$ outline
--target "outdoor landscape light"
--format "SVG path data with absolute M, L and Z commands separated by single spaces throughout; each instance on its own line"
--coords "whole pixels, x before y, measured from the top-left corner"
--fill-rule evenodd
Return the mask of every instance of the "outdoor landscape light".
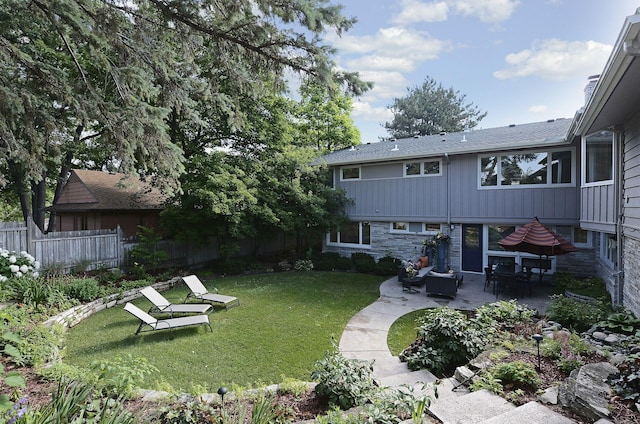
M 535 334 L 531 337 L 536 341 L 537 347 L 537 358 L 538 360 L 537 371 L 540 371 L 541 369 L 540 347 L 540 343 L 543 339 L 543 336 L 539 334 Z
M 217 393 L 221 396 L 221 401 L 223 409 L 224 407 L 224 397 L 228 390 L 227 388 L 223 386 L 218 389 Z

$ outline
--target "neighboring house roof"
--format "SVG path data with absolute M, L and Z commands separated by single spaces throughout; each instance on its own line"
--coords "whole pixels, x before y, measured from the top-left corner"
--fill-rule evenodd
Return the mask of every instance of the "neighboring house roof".
M 403 160 L 412 158 L 473 153 L 473 152 L 498 151 L 557 145 L 572 141 L 568 136 L 572 121 L 568 119 L 558 119 L 541 122 L 452 133 L 447 133 L 443 135 L 432 135 L 366 144 L 333 152 L 319 159 L 316 164 L 325 163 L 329 166 L 397 160 Z
M 588 134 L 596 130 L 600 130 L 622 124 L 640 112 L 640 104 L 638 100 L 640 96 L 640 47 L 640 14 L 636 14 L 627 17 L 611 54 L 588 102 L 579 118 L 575 134 Z
M 87 210 L 159 210 L 164 208 L 165 196 L 156 188 L 138 178 L 119 173 L 109 173 L 100 171 L 80 170 L 73 170 L 63 189 L 59 199 L 50 209 L 58 211 Z

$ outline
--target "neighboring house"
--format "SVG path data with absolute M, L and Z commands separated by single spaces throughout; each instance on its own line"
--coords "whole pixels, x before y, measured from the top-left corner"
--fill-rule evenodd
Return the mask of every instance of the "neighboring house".
M 640 58 L 640 17 L 638 13 L 626 19 L 613 51 L 602 74 L 591 78 L 585 90 L 587 103 L 572 120 L 561 120 L 368 144 L 328 154 L 322 159 L 333 171 L 335 187 L 342 187 L 354 202 L 347 211 L 352 220 L 350 227 L 327 235 L 323 249 L 347 255 L 358 250 L 378 257 L 388 254 L 405 258 L 419 256 L 422 240 L 442 230 L 452 236 L 448 266 L 464 271 L 479 272 L 496 257 L 513 256 L 518 263 L 525 255 L 501 251 L 496 241 L 535 216 L 579 247 L 579 252 L 553 258 L 553 271 L 564 270 L 581 275 L 597 275 L 605 280 L 614 303 L 622 304 L 640 316 Z
M 388 254 L 403 258 L 414 258 L 421 254 L 422 242 L 440 231 L 452 235 L 448 258 L 451 269 L 481 273 L 486 266 L 499 260 L 510 260 L 520 263 L 527 254 L 505 251 L 496 244 L 499 240 L 536 216 L 545 224 L 551 227 L 582 249 L 570 259 L 561 257 L 553 258 L 552 269 L 588 274 L 594 272 L 592 239 L 580 226 L 579 178 L 580 174 L 580 141 L 570 135 L 571 120 L 559 119 L 529 124 L 419 137 L 368 144 L 335 152 L 324 157 L 323 162 L 333 169 L 334 186 L 343 188 L 354 203 L 346 209 L 352 221 L 351 227 L 327 235 L 324 245 L 325 251 L 337 251 L 344 255 L 359 251 L 378 257 Z
M 595 77 L 591 96 L 585 107 L 576 115 L 574 133 L 582 137 L 582 142 L 585 147 L 583 160 L 587 165 L 582 177 L 580 219 L 582 228 L 592 231 L 599 243 L 598 259 L 596 263 L 598 274 L 606 279 L 609 290 L 616 302 L 623 304 L 640 317 L 640 57 L 640 14 L 634 14 L 626 19 L 608 62 L 596 83 Z
M 159 230 L 159 215 L 163 208 L 165 197 L 155 188 L 137 178 L 118 173 L 110 173 L 98 171 L 80 170 L 72 170 L 68 179 L 57 202 L 48 209 L 56 212 L 56 222 L 55 231 L 67 231 L 101 229 L 114 229 L 119 225 L 126 237 L 135 236 L 138 231 L 138 225 Z

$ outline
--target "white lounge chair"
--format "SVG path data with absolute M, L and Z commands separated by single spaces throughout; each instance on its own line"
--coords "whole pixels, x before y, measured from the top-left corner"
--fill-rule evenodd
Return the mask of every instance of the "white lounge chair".
M 195 298 L 201 301 L 209 302 L 215 305 L 223 306 L 227 309 L 234 306 L 238 306 L 240 303 L 238 298 L 233 296 L 223 295 L 217 293 L 217 289 L 212 289 L 216 292 L 209 292 L 196 275 L 189 275 L 182 278 L 185 283 L 191 291 L 186 297 L 185 302 L 191 297 Z
M 212 305 L 208 304 L 172 304 L 160 293 L 150 286 L 140 289 L 140 293 L 144 295 L 153 305 L 148 312 L 150 313 L 168 313 L 172 318 L 174 314 L 204 314 L 212 308 Z
M 198 325 L 205 324 L 212 330 L 208 315 L 195 315 L 176 318 L 163 319 L 159 320 L 150 315 L 131 303 L 126 303 L 124 309 L 138 318 L 141 322 L 135 334 L 136 337 L 141 332 L 167 329 L 171 330 L 175 328 Z M 143 330 L 145 325 L 149 326 L 151 329 Z

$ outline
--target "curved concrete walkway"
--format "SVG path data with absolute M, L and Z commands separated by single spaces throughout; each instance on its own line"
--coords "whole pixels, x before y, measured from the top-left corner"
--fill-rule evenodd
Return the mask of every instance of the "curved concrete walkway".
M 474 309 L 483 304 L 496 301 L 496 296 L 490 290 L 484 291 L 484 276 L 479 274 L 472 274 L 464 273 L 464 282 L 459 288 L 455 299 L 426 296 L 423 289 L 418 293 L 411 293 L 403 292 L 402 287 L 395 276 L 380 284 L 380 297 L 372 304 L 368 306 L 354 316 L 347 325 L 340 339 L 339 348 L 344 357 L 365 360 L 374 360 L 374 377 L 378 379 L 409 373 L 409 369 L 396 356 L 392 356 L 387 345 L 387 335 L 392 324 L 400 317 L 410 312 L 421 309 L 448 306 L 455 309 L 466 310 Z M 534 296 L 521 299 L 521 303 L 526 304 L 529 308 L 544 312 L 548 304 L 551 288 L 543 286 L 533 287 Z M 420 380 L 425 381 L 426 376 L 431 381 L 436 379 L 429 373 Z

